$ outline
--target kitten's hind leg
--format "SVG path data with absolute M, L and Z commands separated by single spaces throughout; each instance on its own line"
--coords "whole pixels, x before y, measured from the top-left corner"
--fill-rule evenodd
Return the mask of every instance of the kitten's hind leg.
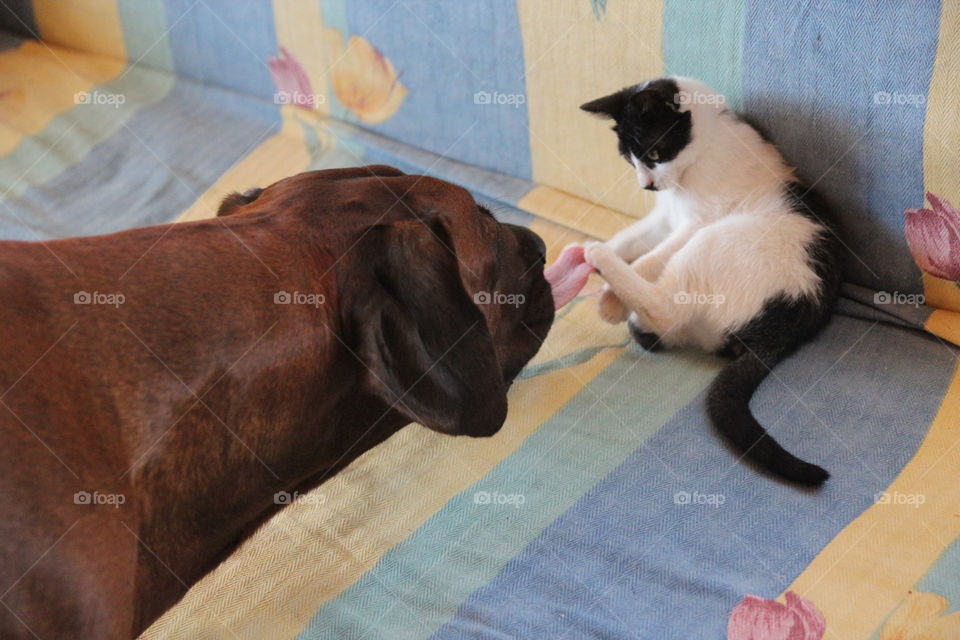
M 628 319 L 629 311 L 617 296 L 611 289 L 609 284 L 605 284 L 600 294 L 598 301 L 598 313 L 603 320 L 610 324 L 620 324 Z

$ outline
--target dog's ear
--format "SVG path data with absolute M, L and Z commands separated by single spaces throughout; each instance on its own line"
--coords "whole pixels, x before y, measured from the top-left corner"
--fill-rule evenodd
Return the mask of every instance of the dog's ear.
M 507 413 L 506 385 L 485 318 L 462 283 L 458 262 L 442 216 L 437 215 L 420 220 L 407 220 L 375 227 L 367 232 L 359 255 L 370 256 L 366 269 L 369 281 L 365 290 L 357 292 L 351 321 L 357 329 L 357 354 L 365 366 L 366 386 L 387 404 L 410 419 L 441 433 L 487 437 L 500 429 Z
M 595 114 L 601 117 L 608 118 L 618 119 L 626 106 L 635 92 L 633 88 L 625 88 L 617 92 L 585 103 L 579 107 L 583 110 Z
M 223 200 L 218 208 L 216 216 L 221 217 L 231 215 L 239 208 L 254 201 L 259 197 L 263 190 L 262 188 L 252 188 L 242 194 L 235 192 L 228 194 Z

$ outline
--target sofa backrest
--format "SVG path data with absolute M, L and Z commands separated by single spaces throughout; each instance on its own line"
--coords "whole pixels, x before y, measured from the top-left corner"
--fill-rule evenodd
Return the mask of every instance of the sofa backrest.
M 725 93 L 731 106 L 759 122 L 804 177 L 840 212 L 850 253 L 848 280 L 871 288 L 906 292 L 922 290 L 921 276 L 902 235 L 904 208 L 923 206 L 925 190 L 960 203 L 956 173 L 960 131 L 955 80 L 960 54 L 960 2 L 951 1 L 850 3 L 684 0 L 476 0 L 468 3 L 457 0 L 249 0 L 17 0 L 2 17 L 4 25 L 60 44 L 170 69 L 180 75 L 275 101 L 279 89 L 311 95 L 308 107 L 431 152 L 568 193 L 636 217 L 650 207 L 651 197 L 636 186 L 631 169 L 618 155 L 608 123 L 591 118 L 577 108 L 583 102 L 637 81 L 666 74 L 696 76 Z M 143 25 L 163 20 L 163 42 L 150 41 L 157 30 Z

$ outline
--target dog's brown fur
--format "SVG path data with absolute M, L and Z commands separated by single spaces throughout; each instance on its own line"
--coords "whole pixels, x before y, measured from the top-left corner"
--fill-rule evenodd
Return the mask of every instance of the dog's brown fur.
M 0 443 L 0 590 L 1 638 L 128 638 L 135 637 L 278 509 L 275 493 L 308 490 L 412 420 L 446 433 L 485 436 L 497 432 L 506 416 L 506 387 L 537 349 L 553 319 L 552 297 L 542 275 L 542 243 L 529 230 L 498 223 L 478 207 L 467 192 L 448 183 L 380 166 L 304 173 L 223 201 L 219 218 L 46 243 L 0 242 Z M 524 294 L 524 305 L 475 305 L 474 294 L 493 290 Z M 73 303 L 78 291 L 124 295 L 122 305 Z M 273 303 L 279 291 L 324 295 L 320 305 Z M 123 496 L 123 505 L 76 503 L 75 494 L 82 491 Z

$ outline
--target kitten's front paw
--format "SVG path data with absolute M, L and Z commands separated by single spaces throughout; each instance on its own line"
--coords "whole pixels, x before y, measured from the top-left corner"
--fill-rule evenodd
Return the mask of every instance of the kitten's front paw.
M 602 274 L 605 268 L 612 264 L 619 259 L 613 250 L 604 243 L 595 241 L 584 243 L 584 254 L 585 260 Z
M 623 322 L 627 319 L 629 312 L 616 295 L 609 287 L 609 285 L 605 285 L 603 290 L 600 295 L 598 302 L 598 313 L 602 320 L 610 324 L 618 324 Z

